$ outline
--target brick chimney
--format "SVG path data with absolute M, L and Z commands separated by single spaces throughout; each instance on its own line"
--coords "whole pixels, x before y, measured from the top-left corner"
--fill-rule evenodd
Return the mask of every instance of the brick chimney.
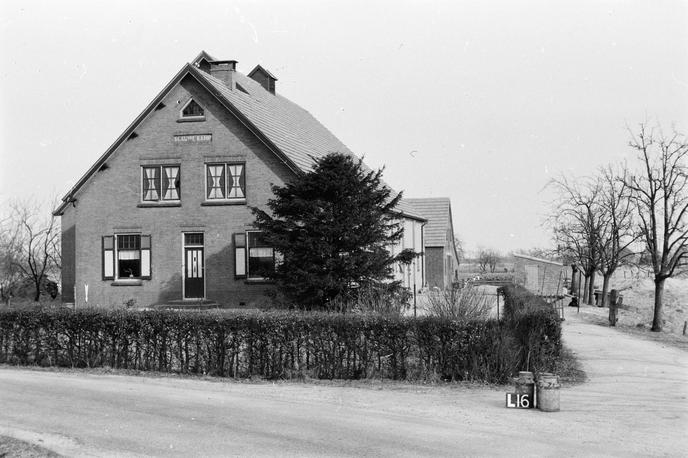
M 226 86 L 231 90 L 234 90 L 235 87 L 234 74 L 236 72 L 236 68 L 237 60 L 223 60 L 221 61 L 217 60 L 209 62 L 210 66 L 210 74 L 215 77 L 223 81 Z

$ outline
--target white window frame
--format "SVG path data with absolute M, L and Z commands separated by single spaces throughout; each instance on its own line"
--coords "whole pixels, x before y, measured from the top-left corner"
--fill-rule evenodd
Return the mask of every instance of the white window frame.
M 203 171 L 204 181 L 204 202 L 246 203 L 247 188 L 246 169 L 246 163 L 241 161 L 229 161 L 225 162 L 221 161 L 214 161 L 210 162 L 205 162 Z M 223 192 L 224 197 L 218 198 L 212 198 L 208 196 L 208 168 L 212 166 L 222 166 L 225 174 L 225 180 Z M 229 186 L 230 170 L 230 166 L 241 166 L 244 179 L 243 193 L 243 197 L 228 197 L 231 189 L 233 189 Z
M 255 230 L 246 231 L 246 242 L 245 263 L 246 261 L 245 272 L 246 278 L 249 280 L 256 281 L 267 280 L 267 277 L 263 277 L 251 276 L 250 267 L 250 252 L 251 248 L 250 245 L 249 234 L 254 233 L 260 234 L 263 231 Z M 265 248 L 270 248 L 272 251 L 272 255 L 273 269 L 276 268 L 277 263 L 276 252 L 274 247 L 262 247 Z
M 178 164 L 144 164 L 140 166 L 140 203 L 145 204 L 174 203 L 181 203 L 181 165 L 177 163 Z M 144 199 L 144 187 L 143 183 L 146 178 L 145 171 L 148 168 L 155 168 L 159 169 L 160 177 L 160 194 L 157 200 L 148 200 Z M 177 176 L 180 180 L 180 184 L 178 192 L 179 195 L 177 199 L 164 199 L 165 190 L 163 188 L 163 174 L 165 168 L 177 168 Z
M 192 98 L 190 98 L 181 108 L 179 111 L 179 118 L 185 120 L 199 120 L 197 121 L 205 120 L 205 108 L 199 103 Z M 184 111 L 187 107 L 187 106 L 193 102 L 194 102 L 200 106 L 203 111 L 203 115 L 194 115 L 196 116 L 188 115 L 184 115 Z
M 114 234 L 113 265 L 114 281 L 127 279 L 144 280 L 149 280 L 152 276 L 152 247 L 151 236 L 138 233 L 120 233 Z M 138 250 L 139 254 L 139 268 L 140 274 L 138 277 L 120 276 L 119 267 L 119 237 L 124 236 L 139 236 L 139 246 Z M 143 239 L 148 237 L 148 248 L 143 247 Z

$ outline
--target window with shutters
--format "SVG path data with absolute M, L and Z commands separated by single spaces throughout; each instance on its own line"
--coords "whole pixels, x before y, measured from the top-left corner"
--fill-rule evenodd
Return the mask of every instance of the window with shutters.
M 103 280 L 131 279 L 151 279 L 151 239 L 150 235 L 133 234 L 117 234 L 112 236 L 104 236 L 102 240 Z
M 153 166 L 142 166 L 142 187 L 141 198 L 143 202 L 179 202 L 181 199 L 181 187 L 180 166 L 176 165 L 157 165 Z
M 275 270 L 275 252 L 273 248 L 266 243 L 261 232 L 255 232 L 251 231 L 246 233 L 247 237 L 248 258 L 247 261 L 247 275 L 249 279 L 265 279 L 271 277 Z
M 248 232 L 234 234 L 235 268 L 235 278 L 246 278 L 252 280 L 265 280 L 270 278 L 274 272 L 276 265 L 280 263 L 282 256 L 266 243 L 260 231 L 246 231 Z
M 246 199 L 245 180 L 245 163 L 213 163 L 211 164 L 206 164 L 206 201 L 213 202 L 226 202 L 245 203 Z

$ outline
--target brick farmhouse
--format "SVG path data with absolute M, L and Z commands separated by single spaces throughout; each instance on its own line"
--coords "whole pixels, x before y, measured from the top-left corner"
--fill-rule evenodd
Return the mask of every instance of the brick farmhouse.
M 185 65 L 121 135 L 68 192 L 54 213 L 62 218 L 62 279 L 63 301 L 92 306 L 116 306 L 134 299 L 138 305 L 200 300 L 213 301 L 228 306 L 260 306 L 271 283 L 266 279 L 275 262 L 275 252 L 252 227 L 253 217 L 249 207 L 263 207 L 272 196 L 271 185 L 282 185 L 298 175 L 313 169 L 314 159 L 333 152 L 355 155 L 307 111 L 277 93 L 275 76 L 258 64 L 247 76 L 236 70 L 236 61 L 219 61 L 202 51 L 193 62 Z M 407 202 L 400 202 L 397 215 L 404 228 L 404 237 L 392 251 L 410 248 L 422 254 L 410 265 L 395 266 L 395 276 L 409 288 L 426 285 L 424 227 L 429 220 Z

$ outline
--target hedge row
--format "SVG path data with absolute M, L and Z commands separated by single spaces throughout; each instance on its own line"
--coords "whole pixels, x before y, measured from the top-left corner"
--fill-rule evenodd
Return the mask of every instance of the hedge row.
M 505 299 L 503 319 L 505 326 L 509 328 L 517 341 L 517 345 L 520 350 L 519 366 L 528 370 L 549 372 L 554 370 L 554 364 L 562 349 L 561 330 L 561 322 L 558 314 L 555 309 L 542 298 L 534 295 L 521 286 L 513 285 L 507 285 L 499 289 Z
M 91 309 L 74 311 L 62 310 L 0 311 L 0 363 L 71 367 L 103 367 L 235 377 L 296 378 L 302 377 L 355 379 L 377 377 L 394 379 L 457 380 L 478 380 L 497 383 L 505 383 L 514 372 L 525 369 L 525 364 L 542 364 L 560 341 L 546 311 L 522 313 L 517 320 L 501 323 L 494 320 L 470 322 L 453 322 L 431 317 L 412 318 L 371 315 L 282 312 L 242 313 L 209 313 L 161 311 L 139 312 L 123 310 L 113 311 Z M 532 325 L 539 331 L 528 333 L 523 329 Z

